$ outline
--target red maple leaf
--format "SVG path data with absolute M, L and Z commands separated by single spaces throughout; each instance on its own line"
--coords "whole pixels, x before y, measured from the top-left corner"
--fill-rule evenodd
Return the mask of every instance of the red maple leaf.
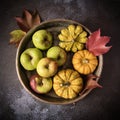
M 100 32 L 101 34 L 100 29 L 98 29 L 98 30 L 94 32 L 89 36 L 87 41 L 86 44 L 86 48 L 96 56 L 98 56 L 102 54 L 104 54 L 108 52 L 112 46 L 106 46 L 106 44 L 110 41 L 110 37 L 106 36 L 100 36 Z

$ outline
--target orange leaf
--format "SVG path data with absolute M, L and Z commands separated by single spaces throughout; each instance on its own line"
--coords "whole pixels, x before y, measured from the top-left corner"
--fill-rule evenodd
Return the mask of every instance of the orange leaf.
M 87 81 L 85 87 L 81 93 L 80 94 L 80 95 L 84 94 L 87 90 L 97 88 L 97 87 L 102 88 L 102 86 L 98 84 L 96 80 L 98 77 L 98 76 L 91 74 L 89 76 L 88 74 Z

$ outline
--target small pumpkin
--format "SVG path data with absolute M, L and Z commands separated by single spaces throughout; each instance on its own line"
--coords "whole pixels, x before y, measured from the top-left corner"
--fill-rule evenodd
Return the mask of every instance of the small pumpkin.
M 87 38 L 87 32 L 85 31 L 84 30 L 82 26 L 78 25 L 77 26 L 73 25 L 70 25 L 66 28 L 62 29 L 60 34 L 58 35 L 59 41 L 60 39 L 59 46 L 67 51 L 70 51 L 75 52 L 79 50 L 82 50 L 84 47 L 85 42 L 86 44 Z
M 91 73 L 94 72 L 94 71 L 96 68 L 98 64 L 98 61 L 96 56 L 87 50 L 80 50 L 82 51 L 78 51 L 73 55 L 72 62 L 74 69 L 78 71 L 79 73 L 84 74 L 86 75 Z
M 56 94 L 61 97 L 66 99 L 70 99 L 75 98 L 82 89 L 83 87 L 83 80 L 79 73 L 77 71 L 70 69 L 65 69 L 67 70 L 62 70 L 60 71 L 54 76 L 53 81 L 53 88 Z

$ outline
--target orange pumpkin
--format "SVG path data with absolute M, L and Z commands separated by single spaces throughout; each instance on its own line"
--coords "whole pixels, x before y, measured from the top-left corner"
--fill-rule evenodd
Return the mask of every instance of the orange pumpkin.
M 53 81 L 53 88 L 56 94 L 61 97 L 66 99 L 70 99 L 75 98 L 82 89 L 83 87 L 83 80 L 78 72 L 71 69 L 65 69 L 67 70 L 62 70 L 60 71 L 54 76 Z
M 79 73 L 84 74 L 86 75 L 91 73 L 94 72 L 94 71 L 96 68 L 98 64 L 98 62 L 97 57 L 87 50 L 82 50 L 77 52 L 73 55 L 72 62 L 74 69 L 78 71 Z

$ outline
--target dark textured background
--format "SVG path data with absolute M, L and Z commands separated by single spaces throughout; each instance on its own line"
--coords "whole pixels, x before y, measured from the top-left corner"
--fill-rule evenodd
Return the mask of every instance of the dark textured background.
M 119 116 L 120 108 L 120 64 L 120 54 L 119 56 L 120 46 L 120 4 L 119 0 L 109 0 L 107 1 L 97 0 L 41 0 L 1 0 L 0 7 L 0 120 L 60 120 L 112 120 Z M 8 44 L 10 37 L 8 33 L 15 29 L 19 29 L 14 18 L 16 16 L 21 16 L 23 9 L 28 9 L 33 10 L 37 8 L 43 21 L 51 19 L 60 18 L 64 18 L 74 20 L 83 24 L 88 27 L 91 31 L 95 31 L 99 28 L 101 28 L 102 35 L 106 35 L 111 37 L 111 40 L 109 44 L 113 46 L 111 50 L 106 54 L 104 56 L 104 65 L 101 77 L 99 82 L 103 87 L 102 89 L 98 88 L 93 90 L 87 97 L 80 101 L 75 104 L 66 105 L 60 106 L 62 105 L 51 105 L 40 102 L 36 100 L 24 90 L 18 79 L 16 72 L 15 65 L 16 50 L 18 49 L 13 46 Z

